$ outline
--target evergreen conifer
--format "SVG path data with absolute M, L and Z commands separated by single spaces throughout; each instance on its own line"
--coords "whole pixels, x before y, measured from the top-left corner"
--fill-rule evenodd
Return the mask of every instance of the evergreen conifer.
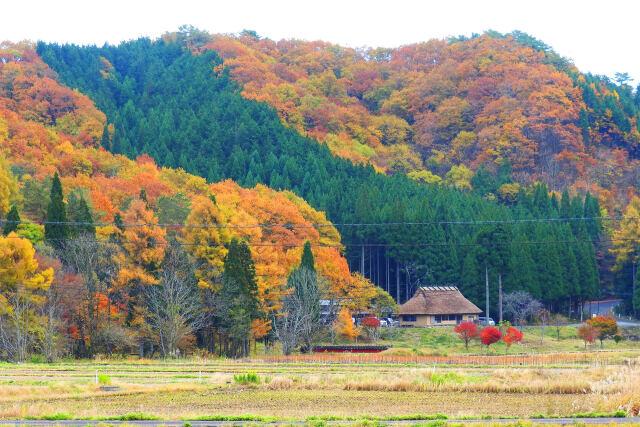
M 62 185 L 57 171 L 53 178 L 50 195 L 50 201 L 47 210 L 45 229 L 45 238 L 54 248 L 60 248 L 64 245 L 64 241 L 69 237 L 69 227 L 66 212 L 66 206 L 63 198 Z

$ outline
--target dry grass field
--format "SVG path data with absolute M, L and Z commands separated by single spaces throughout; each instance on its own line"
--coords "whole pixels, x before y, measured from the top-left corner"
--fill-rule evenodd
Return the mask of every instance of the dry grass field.
M 341 362 L 335 360 L 329 363 L 268 361 L 257 358 L 241 361 L 219 360 L 185 360 L 168 362 L 149 360 L 71 362 L 52 364 L 0 364 L 0 418 L 50 417 L 69 418 L 100 418 L 121 417 L 135 412 L 138 416 L 177 420 L 219 416 L 251 415 L 289 419 L 306 419 L 313 416 L 336 417 L 368 416 L 381 417 L 400 417 L 415 414 L 433 415 L 444 414 L 451 418 L 464 417 L 529 417 L 539 415 L 569 416 L 588 412 L 607 413 L 622 411 L 635 416 L 640 410 L 640 354 L 610 365 L 568 364 L 566 368 L 553 365 L 536 367 L 465 365 L 438 366 L 415 363 L 380 363 L 363 357 L 356 363 L 348 357 Z M 96 381 L 96 370 L 102 381 L 119 389 L 105 392 Z
M 36 418 L 75 418 L 79 419 L 150 418 L 181 420 L 237 416 L 300 420 L 318 417 L 325 419 L 353 417 L 378 418 L 445 415 L 450 418 L 561 416 L 592 413 L 609 414 L 620 411 L 632 416 L 640 413 L 640 346 L 637 342 L 605 343 L 604 350 L 595 345 L 586 350 L 571 327 L 563 327 L 559 339 L 549 327 L 543 342 L 536 327 L 525 332 L 525 340 L 509 350 L 501 343 L 488 350 L 474 342 L 467 351 L 450 328 L 383 330 L 381 343 L 393 347 L 383 353 L 368 355 L 344 354 L 322 354 L 279 356 L 277 347 L 266 354 L 259 346 L 251 358 L 243 360 L 209 358 L 162 361 L 136 358 L 114 359 L 96 358 L 90 361 L 66 361 L 50 364 L 33 363 L 17 364 L 0 363 L 0 419 Z

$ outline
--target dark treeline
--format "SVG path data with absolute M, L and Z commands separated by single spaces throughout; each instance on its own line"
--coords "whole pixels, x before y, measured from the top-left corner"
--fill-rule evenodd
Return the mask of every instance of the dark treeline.
M 58 73 L 62 82 L 89 95 L 105 113 L 114 130 L 112 136 L 106 127 L 102 143 L 109 150 L 132 157 L 144 153 L 151 155 L 161 165 L 181 168 L 214 181 L 229 178 L 248 188 L 260 182 L 276 189 L 290 189 L 305 199 L 315 208 L 326 212 L 330 220 L 338 224 L 387 224 L 363 226 L 339 225 L 351 269 L 360 271 L 403 303 L 420 284 L 457 284 L 472 301 L 484 308 L 485 265 L 489 272 L 493 305 L 497 302 L 497 281 L 500 274 L 505 292 L 523 288 L 553 309 L 566 311 L 599 294 L 599 274 L 592 241 L 598 238 L 601 226 L 595 221 L 521 221 L 537 218 L 588 218 L 600 216 L 597 200 L 591 197 L 550 196 L 545 185 L 516 189 L 508 203 L 500 204 L 483 197 L 510 180 L 509 176 L 495 176 L 483 171 L 474 176 L 474 193 L 467 193 L 444 187 L 418 184 L 402 176 L 386 176 L 375 172 L 370 165 L 357 165 L 333 156 L 327 147 L 282 125 L 276 111 L 268 105 L 244 99 L 221 65 L 223 61 L 212 51 L 197 56 L 183 49 L 179 34 L 177 41 L 169 43 L 141 39 L 116 46 L 88 47 L 38 43 L 38 54 Z M 441 224 L 454 221 L 471 222 L 483 220 L 512 221 L 505 224 Z M 412 225 L 400 224 L 416 222 L 433 224 Z

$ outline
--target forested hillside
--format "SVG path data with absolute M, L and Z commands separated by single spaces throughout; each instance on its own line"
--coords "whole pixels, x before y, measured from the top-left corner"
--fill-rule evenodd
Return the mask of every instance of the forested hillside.
M 515 182 L 510 165 L 503 161 L 497 169 L 486 167 L 474 175 L 464 165 L 450 169 L 444 186 L 416 182 L 403 174 L 388 176 L 373 169 L 332 155 L 333 143 L 319 144 L 312 132 L 303 137 L 296 128 L 284 126 L 274 107 L 245 98 L 250 82 L 242 88 L 230 78 L 233 61 L 220 59 L 212 44 L 200 53 L 198 48 L 206 45 L 208 34 L 202 39 L 183 33 L 155 41 L 144 39 L 102 48 L 38 44 L 38 53 L 58 74 L 61 82 L 90 96 L 106 115 L 109 123 L 99 140 L 104 148 L 131 156 L 148 154 L 160 164 L 180 167 L 214 181 L 228 177 L 248 188 L 259 182 L 275 189 L 289 189 L 326 214 L 340 232 L 350 266 L 403 302 L 419 284 L 455 283 L 476 303 L 483 306 L 485 264 L 490 272 L 493 305 L 497 302 L 497 278 L 500 273 L 506 292 L 523 288 L 555 309 L 565 310 L 600 293 L 597 263 L 593 243 L 601 234 L 601 222 L 584 219 L 598 217 L 602 214 L 596 197 L 553 193 L 543 184 L 524 186 Z M 485 194 L 465 191 L 470 185 L 487 190 Z M 500 195 L 500 203 L 484 196 L 489 193 Z M 215 48 L 224 57 L 229 57 L 222 47 Z M 571 83 L 561 79 L 569 92 Z M 399 147 L 411 148 L 407 142 Z
M 369 161 L 389 173 L 402 172 L 419 181 L 475 189 L 483 195 L 505 197 L 495 189 L 478 188 L 470 180 L 479 168 L 496 176 L 506 163 L 511 167 L 513 179 L 523 185 L 544 180 L 554 191 L 570 188 L 583 194 L 587 190 L 598 195 L 610 212 L 623 207 L 637 190 L 640 94 L 628 85 L 628 78 L 620 74 L 617 85 L 603 77 L 582 74 L 568 61 L 556 55 L 550 47 L 528 35 L 517 31 L 507 35 L 491 32 L 469 38 L 462 37 L 403 46 L 395 49 L 352 49 L 326 43 L 295 40 L 271 41 L 246 31 L 239 36 L 213 35 L 208 39 L 196 38 L 191 45 L 201 51 L 213 50 L 221 56 L 233 79 L 243 85 L 243 95 L 248 98 L 267 102 L 276 108 L 285 124 L 326 143 L 333 153 L 358 161 Z
M 175 354 L 178 345 L 193 350 L 197 333 L 198 346 L 217 350 L 216 339 L 225 344 L 227 355 L 245 353 L 246 340 L 270 337 L 269 320 L 281 305 L 289 273 L 299 264 L 305 242 L 309 242 L 322 283 L 321 292 L 327 299 L 351 295 L 354 309 L 369 306 L 376 293 L 370 282 L 357 275 L 352 277 L 341 253 L 341 237 L 323 214 L 289 191 L 277 192 L 259 184 L 248 190 L 229 180 L 212 183 L 179 169 L 161 168 L 146 154 L 134 160 L 107 152 L 99 145 L 107 119 L 86 96 L 56 83 L 56 75 L 36 54 L 33 46 L 3 44 L 0 49 L 0 216 L 3 225 L 0 246 L 0 358 L 24 360 L 25 352 L 38 351 L 49 357 L 69 351 L 78 356 L 89 356 L 98 352 L 124 351 L 139 344 L 148 353 L 150 347 L 163 345 L 163 354 Z M 243 295 L 224 274 L 249 280 Z M 174 328 L 172 339 L 158 335 L 163 321 Z M 215 306 L 217 315 L 204 319 L 199 314 L 211 312 Z

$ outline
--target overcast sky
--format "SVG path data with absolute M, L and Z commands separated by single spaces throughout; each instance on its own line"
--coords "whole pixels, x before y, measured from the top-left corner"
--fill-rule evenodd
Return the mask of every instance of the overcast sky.
M 261 36 L 276 40 L 284 38 L 319 39 L 352 47 L 371 46 L 395 47 L 400 45 L 461 34 L 469 35 L 490 29 L 507 32 L 517 29 L 528 33 L 550 45 L 560 54 L 573 60 L 581 71 L 613 76 L 615 72 L 627 72 L 640 82 L 640 56 L 638 52 L 640 13 L 640 0 L 577 1 L 573 0 L 434 0 L 326 0 L 316 1 L 294 0 L 255 1 L 227 0 L 174 0 L 169 2 L 161 0 L 2 0 L 0 11 L 3 17 L 0 27 L 0 39 L 15 41 L 26 39 L 91 44 L 115 43 L 143 36 L 156 37 L 167 31 L 173 31 L 183 24 L 190 24 L 213 33 L 236 33 L 244 29 L 255 30 Z

